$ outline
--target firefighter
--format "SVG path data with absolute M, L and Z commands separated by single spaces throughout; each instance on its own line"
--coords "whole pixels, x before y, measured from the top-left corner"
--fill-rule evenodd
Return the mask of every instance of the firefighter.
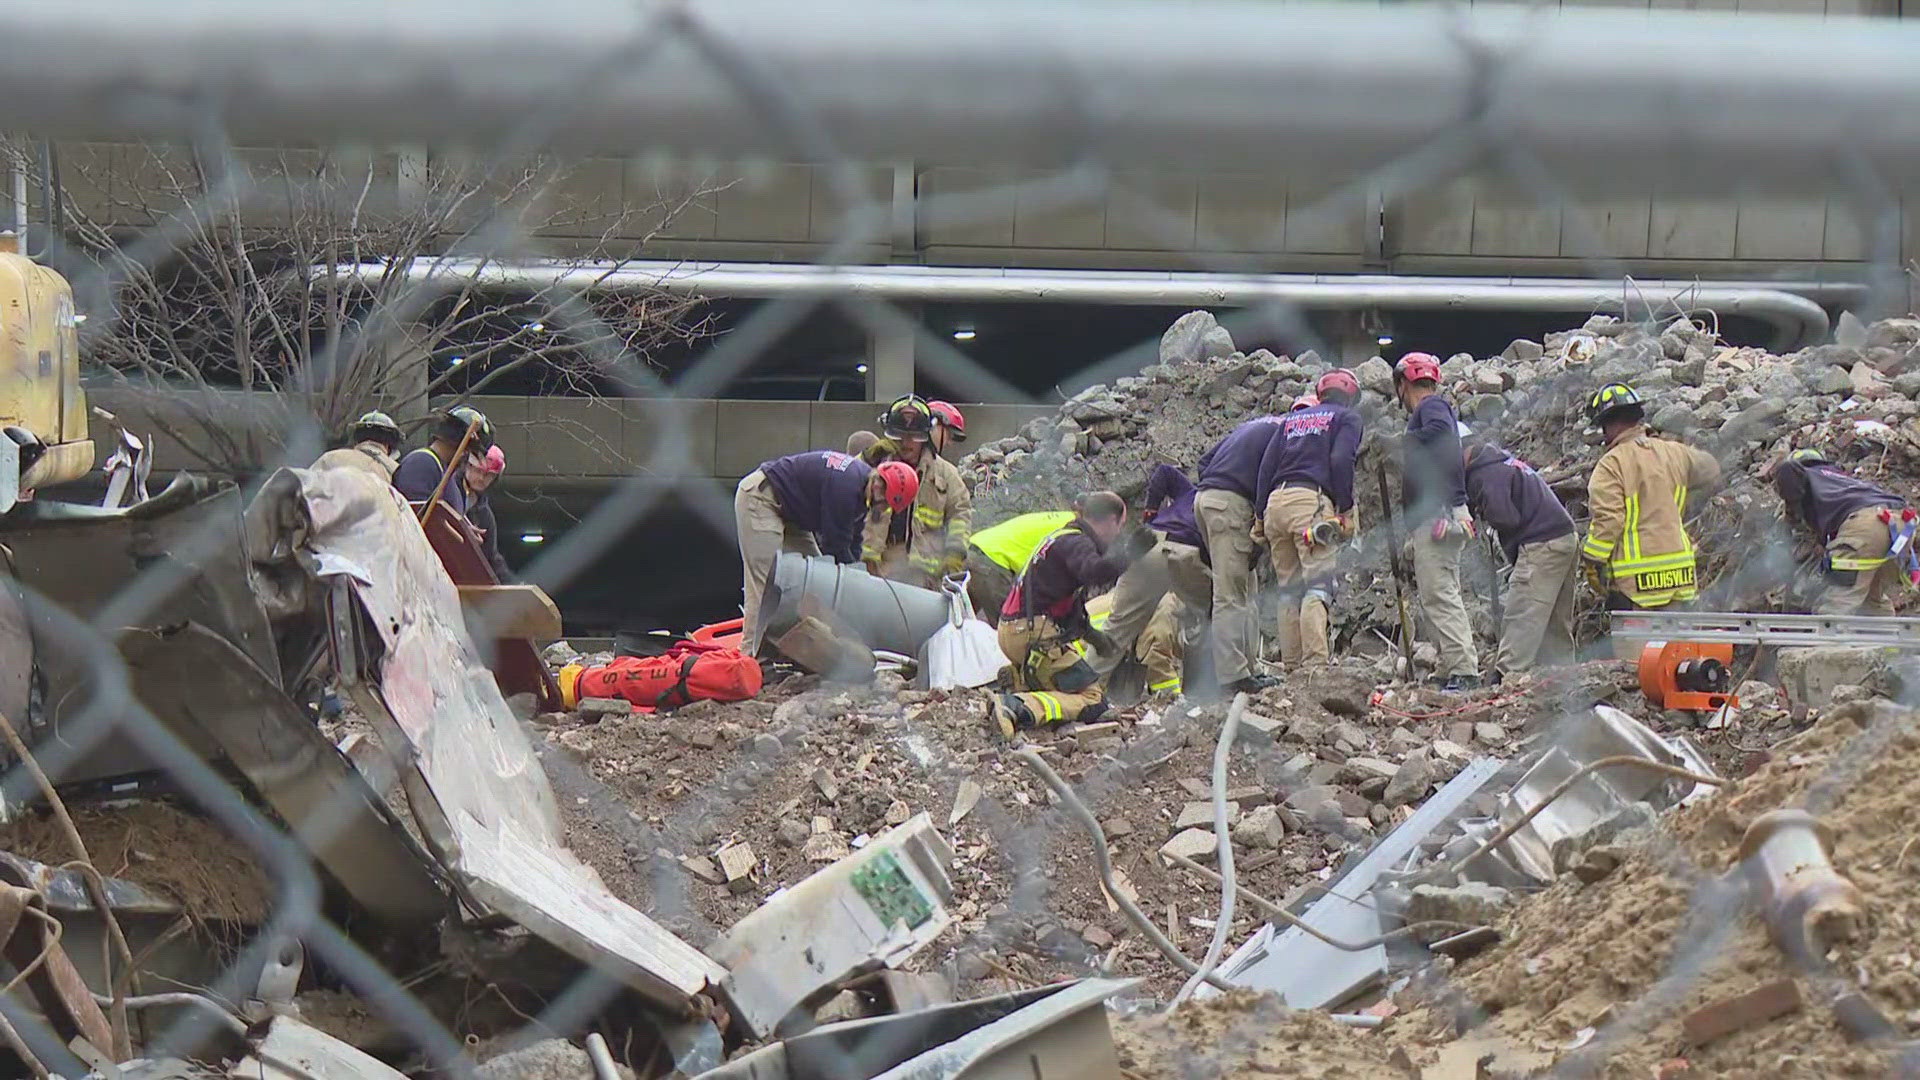
M 1814 449 L 1801 449 L 1769 467 L 1770 478 L 1783 503 L 1788 521 L 1808 532 L 1825 550 L 1828 586 L 1815 605 L 1816 614 L 1893 616 L 1893 599 L 1904 577 L 1902 560 L 1889 557 L 1896 533 L 1913 528 L 1905 514 L 1906 500 L 1883 488 L 1852 476 Z M 1913 550 L 1910 532 L 1902 556 Z
M 971 535 L 964 569 L 967 574 L 967 592 L 977 615 L 990 625 L 998 625 L 1001 609 L 1013 587 L 1016 578 L 1043 541 L 1074 519 L 1073 511 L 1041 511 L 1016 516 Z
M 1253 692 L 1274 685 L 1275 680 L 1254 670 L 1258 638 L 1253 607 L 1254 570 L 1258 555 L 1254 536 L 1255 506 L 1263 506 L 1273 487 L 1271 475 L 1262 467 L 1281 428 L 1281 416 L 1262 416 L 1240 424 L 1202 457 L 1193 509 L 1212 567 L 1210 610 L 1214 674 L 1228 693 Z
M 901 512 L 911 506 L 919 485 L 918 475 L 904 462 L 885 462 L 874 468 L 859 459 L 836 451 L 811 451 L 768 461 L 738 483 L 734 503 L 738 543 L 743 563 L 744 623 L 742 650 L 753 656 L 760 644 L 759 607 L 776 556 L 784 550 L 811 556 L 825 554 L 846 565 L 860 561 L 861 528 L 872 507 Z
M 1495 533 L 1512 568 L 1505 586 L 1503 612 L 1495 669 L 1501 678 L 1532 669 L 1538 663 L 1559 663 L 1571 659 L 1574 647 L 1573 617 L 1579 570 L 1579 543 L 1572 518 L 1554 492 L 1531 466 L 1486 439 L 1471 439 L 1467 445 L 1465 478 L 1469 507 L 1474 517 Z
M 1129 565 L 1110 596 L 1104 621 L 1095 612 L 1094 624 L 1108 637 L 1111 648 L 1094 648 L 1087 659 L 1104 679 L 1128 656 L 1136 654 L 1149 665 L 1149 692 L 1179 692 L 1182 688 L 1176 614 L 1181 604 L 1196 614 L 1208 611 L 1212 603 L 1212 581 L 1193 507 L 1196 490 L 1191 480 L 1179 468 L 1161 463 L 1150 474 L 1145 497 L 1146 523 L 1153 533 L 1154 546 Z
M 1416 589 L 1438 648 L 1440 665 L 1435 677 L 1449 693 L 1479 686 L 1479 660 L 1459 579 L 1460 557 L 1475 531 L 1467 505 L 1459 419 L 1451 403 L 1439 391 L 1441 376 L 1438 359 L 1429 354 L 1416 352 L 1402 358 L 1394 370 L 1396 396 L 1409 415 L 1403 450 L 1402 483 L 1403 520 L 1410 531 Z
M 398 425 L 383 411 L 371 411 L 362 415 L 353 426 L 347 446 L 324 453 L 315 463 L 316 468 L 340 466 L 362 468 L 386 482 L 390 481 L 398 465 L 396 455 L 404 437 Z
M 1588 403 L 1589 420 L 1599 428 L 1606 448 L 1588 480 L 1589 530 L 1580 552 L 1585 576 L 1614 612 L 1684 605 L 1697 597 L 1695 549 L 1683 523 L 1689 495 L 1720 479 L 1719 463 L 1703 451 L 1651 435 L 1644 424 L 1644 400 L 1630 385 L 1612 382 L 1595 391 Z M 1616 640 L 1616 656 L 1631 660 L 1639 653 L 1638 643 Z
M 439 488 L 440 500 L 456 512 L 464 515 L 466 508 L 465 492 L 457 474 L 442 487 L 441 481 L 462 441 L 466 440 L 467 461 L 460 464 L 483 464 L 486 453 L 494 444 L 493 427 L 485 416 L 474 408 L 462 405 L 449 410 L 436 421 L 428 445 L 412 451 L 401 459 L 392 477 L 393 486 L 411 502 L 424 502 Z M 470 426 L 474 432 L 472 439 L 465 439 Z
M 936 453 L 944 455 L 950 446 L 967 441 L 964 415 L 954 404 L 940 400 L 928 401 L 928 407 L 935 415 L 932 445 Z
M 888 513 L 878 508 L 868 517 L 863 534 L 862 557 L 873 574 L 925 588 L 937 588 L 945 575 L 960 572 L 964 566 L 971 527 L 971 499 L 957 467 L 928 448 L 935 439 L 947 437 L 935 429 L 944 426 L 925 400 L 910 394 L 894 401 L 880 418 L 885 436 L 861 455 L 871 465 L 890 459 L 904 462 L 915 469 L 920 481 L 919 494 L 910 512 Z
M 1267 543 L 1280 591 L 1279 633 L 1282 661 L 1290 669 L 1306 664 L 1325 664 L 1331 660 L 1330 619 L 1338 545 L 1355 534 L 1354 470 L 1365 424 L 1353 407 L 1361 391 L 1355 374 L 1343 368 L 1323 373 L 1315 388 L 1316 405 L 1290 411 L 1282 420 L 1271 457 L 1272 489 L 1253 528 L 1256 539 Z
M 1154 542 L 1140 530 L 1126 532 L 1127 506 L 1114 492 L 1095 492 L 1082 499 L 1071 522 L 1048 537 L 1035 551 L 1002 608 L 998 634 L 999 646 L 1012 665 L 1016 693 L 994 695 L 991 718 L 1004 736 L 1038 725 L 1092 720 L 1107 707 L 1098 674 L 1074 647 L 1082 639 L 1098 647 L 1106 646 L 1104 635 L 1090 627 L 1085 607 L 1087 596 L 1116 582 L 1131 559 L 1143 554 Z

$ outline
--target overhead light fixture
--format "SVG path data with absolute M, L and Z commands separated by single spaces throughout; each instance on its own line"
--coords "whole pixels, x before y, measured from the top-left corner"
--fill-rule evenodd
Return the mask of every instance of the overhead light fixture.
M 969 341 L 974 340 L 977 335 L 975 330 L 971 327 L 961 327 L 955 329 L 952 333 L 952 338 L 957 341 Z
M 1382 332 L 1377 338 L 1377 344 L 1381 346 L 1390 346 L 1394 340 L 1393 336 L 1389 333 Z
M 527 532 L 521 534 L 519 538 L 522 544 L 533 545 L 543 544 L 546 538 L 544 534 L 540 532 Z
M 77 324 L 85 323 L 89 317 L 84 313 L 79 313 L 74 316 L 73 321 Z
M 449 362 L 451 366 L 459 366 L 464 362 L 465 357 L 460 355 L 457 355 L 450 357 Z
M 537 321 L 533 321 L 524 324 L 524 328 L 534 332 L 541 332 L 546 329 L 543 322 Z
M 856 364 L 855 371 L 860 374 L 866 374 L 869 370 L 869 365 L 865 363 Z

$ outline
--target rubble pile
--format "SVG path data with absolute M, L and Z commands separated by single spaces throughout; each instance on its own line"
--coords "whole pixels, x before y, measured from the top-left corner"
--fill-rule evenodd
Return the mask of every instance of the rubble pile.
M 1181 975 L 1140 938 L 1102 891 L 1087 839 L 986 723 L 985 694 L 912 691 L 884 674 L 874 687 L 823 686 L 815 676 L 791 676 L 746 703 L 700 703 L 659 715 L 631 714 L 590 701 L 573 713 L 539 715 L 540 753 L 567 819 L 570 845 L 619 896 L 702 948 L 766 899 L 915 814 L 927 812 L 956 852 L 952 873 L 958 929 L 912 965 L 938 971 L 963 996 L 1098 972 L 1145 978 L 1148 993 L 1168 994 Z M 1305 684 L 1262 691 L 1244 716 L 1226 797 L 1240 885 L 1283 904 L 1307 895 L 1478 755 L 1509 756 L 1533 745 L 1552 722 L 1601 700 L 1646 712 L 1629 666 L 1601 661 L 1565 670 L 1565 677 L 1468 701 L 1405 688 L 1375 701 L 1373 665 L 1350 662 Z M 1204 947 L 1218 900 L 1217 884 L 1171 862 L 1169 852 L 1210 864 L 1216 853 L 1208 776 L 1223 707 L 1161 700 L 1117 710 L 1097 724 L 1066 726 L 1036 742 L 1099 816 L 1123 884 L 1149 912 L 1174 914 L 1172 937 L 1195 953 Z M 1242 904 L 1233 938 L 1238 943 L 1266 919 Z
M 1584 517 L 1585 477 L 1601 449 L 1586 431 L 1584 405 L 1594 388 L 1627 380 L 1651 400 L 1649 423 L 1657 430 L 1710 450 L 1727 474 L 1721 491 L 1692 507 L 1703 585 L 1716 604 L 1750 611 L 1794 605 L 1792 544 L 1779 520 L 1778 500 L 1757 478 L 1766 461 L 1791 449 L 1816 445 L 1862 476 L 1912 497 L 1920 496 L 1920 318 L 1887 319 L 1865 327 L 1843 318 L 1840 344 L 1820 345 L 1785 355 L 1723 344 L 1711 328 L 1688 316 L 1650 325 L 1597 314 L 1578 329 L 1512 343 L 1496 357 L 1456 354 L 1442 362 L 1445 389 L 1475 431 L 1491 435 L 1546 475 L 1578 520 Z M 978 525 L 1022 512 L 1063 507 L 1084 491 L 1107 487 L 1136 499 L 1155 463 L 1175 463 L 1193 472 L 1206 449 L 1249 416 L 1284 410 L 1330 363 L 1311 352 L 1290 359 L 1262 350 L 1243 354 L 1207 312 L 1191 312 L 1174 323 L 1161 342 L 1160 362 L 1135 375 L 1088 388 L 1011 437 L 983 445 L 961 463 L 974 492 Z M 1394 474 L 1404 414 L 1392 397 L 1392 367 L 1377 356 L 1356 366 L 1367 427 L 1355 488 L 1364 535 L 1343 563 L 1335 630 L 1341 648 L 1378 655 L 1382 647 L 1372 630 L 1391 634 L 1395 614 L 1375 464 L 1383 453 Z M 1488 552 L 1471 547 L 1463 568 L 1479 636 L 1494 637 Z
M 1804 732 L 1773 747 L 1759 770 L 1728 792 L 1672 813 L 1659 826 L 1608 847 L 1611 869 L 1563 878 L 1546 892 L 1518 904 L 1496 924 L 1506 940 L 1420 988 L 1433 1000 L 1400 1023 L 1398 1041 L 1416 1051 L 1453 1040 L 1460 1030 L 1510 1057 L 1546 1053 L 1546 1064 L 1581 1056 L 1615 1076 L 1649 1076 L 1672 1059 L 1686 1059 L 1694 1076 L 1757 1074 L 1792 1076 L 1889 1075 L 1890 1047 L 1864 1043 L 1835 1007 L 1837 991 L 1859 991 L 1896 1041 L 1920 1032 L 1920 976 L 1913 948 L 1920 910 L 1913 888 L 1911 807 L 1920 796 L 1920 734 L 1915 714 L 1882 699 L 1859 699 L 1830 710 Z M 1739 886 L 1738 850 L 1752 820 L 1771 810 L 1802 805 L 1815 813 L 1829 832 L 1837 868 L 1858 888 L 1867 917 L 1826 959 L 1827 970 L 1809 975 L 1788 960 Z M 1744 994 L 1779 995 L 1784 980 L 1798 1003 L 1781 1016 L 1751 1007 Z

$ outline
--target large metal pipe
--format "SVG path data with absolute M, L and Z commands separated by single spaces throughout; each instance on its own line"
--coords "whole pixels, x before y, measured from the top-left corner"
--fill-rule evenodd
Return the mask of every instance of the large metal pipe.
M 775 561 L 760 610 L 762 622 L 759 640 L 772 642 L 796 624 L 813 604 L 833 613 L 833 622 L 855 633 L 869 647 L 916 657 L 928 638 L 947 621 L 948 605 L 943 593 L 895 582 L 868 573 L 861 566 L 838 564 L 831 557 L 782 552 Z
M 627 0 L 567 0 L 535 10 L 516 0 L 338 0 L 322 5 L 230 0 L 14 0 L 0 7 L 0 92 L 11 127 L 58 138 L 224 135 L 240 146 L 347 139 L 363 145 L 497 146 L 505 133 L 568 149 L 621 153 L 657 148 L 815 160 L 837 152 L 859 161 L 1055 167 L 1086 160 L 1126 166 L 1250 169 L 1324 183 L 1421 152 L 1432 174 L 1501 150 L 1574 190 L 1634 192 L 1773 187 L 1825 193 L 1847 174 L 1901 189 L 1920 179 L 1920 112 L 1896 104 L 1920 99 L 1920 25 L 1888 19 L 1489 5 L 1248 3 L 1243 0 L 1071 0 L 983 6 L 974 0 L 736 0 L 648 5 Z
M 889 301 L 1032 302 L 1181 307 L 1239 307 L 1279 300 L 1322 311 L 1435 309 L 1501 312 L 1571 312 L 1710 308 L 1721 314 L 1758 318 L 1777 328 L 1781 347 L 1821 342 L 1829 330 L 1827 313 L 1810 295 L 1837 305 L 1865 294 L 1862 286 L 1820 282 L 1718 282 L 1550 278 L 1260 274 L 971 268 L 915 266 L 827 266 L 818 264 L 546 261 L 514 263 L 451 259 L 414 261 L 401 271 L 414 283 L 468 287 L 469 283 L 535 293 L 552 288 L 589 291 L 653 290 L 724 297 L 851 296 Z M 347 264 L 334 268 L 336 274 L 378 278 L 390 271 L 379 264 Z

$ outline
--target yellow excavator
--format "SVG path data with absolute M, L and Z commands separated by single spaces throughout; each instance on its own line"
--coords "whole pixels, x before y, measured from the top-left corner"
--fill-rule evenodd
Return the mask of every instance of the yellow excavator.
M 20 253 L 16 235 L 0 232 L 0 429 L 6 437 L 0 439 L 0 514 L 37 489 L 81 478 L 93 469 L 96 451 L 89 436 L 88 411 L 81 385 L 76 311 L 71 286 L 63 276 Z

